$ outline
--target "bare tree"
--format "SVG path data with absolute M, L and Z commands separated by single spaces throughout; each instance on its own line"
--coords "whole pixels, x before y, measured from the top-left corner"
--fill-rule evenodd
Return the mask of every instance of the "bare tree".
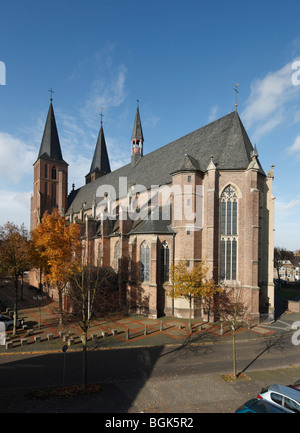
M 69 313 L 69 319 L 79 325 L 82 331 L 83 363 L 83 388 L 86 389 L 87 383 L 87 349 L 88 331 L 90 328 L 92 320 L 97 317 L 104 318 L 117 311 L 119 306 L 118 276 L 111 267 L 99 267 L 88 265 L 75 270 L 72 275 L 69 282 L 67 294 L 69 298 L 71 305 Z
M 243 295 L 240 287 L 237 283 L 229 287 L 224 287 L 224 290 L 216 297 L 214 305 L 214 311 L 217 317 L 223 322 L 229 324 L 232 334 L 233 356 L 233 374 L 234 378 L 237 378 L 237 371 L 236 364 L 237 360 L 236 351 L 236 332 L 243 322 L 247 321 L 249 313 L 247 306 L 247 302 L 243 299 Z

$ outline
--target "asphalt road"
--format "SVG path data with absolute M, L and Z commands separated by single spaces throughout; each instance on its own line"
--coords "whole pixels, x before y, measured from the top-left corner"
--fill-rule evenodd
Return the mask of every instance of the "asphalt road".
M 102 350 L 88 352 L 88 383 L 103 383 L 103 392 L 96 396 L 76 397 L 48 402 L 33 402 L 23 397 L 27 390 L 62 385 L 64 361 L 65 361 L 65 384 L 81 384 L 82 374 L 82 352 L 71 352 L 56 354 L 13 355 L 0 357 L 0 412 L 105 412 L 139 412 L 147 410 L 157 411 L 194 412 L 233 411 L 242 398 L 255 392 L 260 383 L 233 385 L 228 392 L 228 384 L 220 382 L 219 373 L 232 373 L 232 344 L 193 345 L 168 347 L 154 347 L 134 349 Z M 237 370 L 249 375 L 251 371 L 267 370 L 300 365 L 300 347 L 292 344 L 290 334 L 275 338 L 266 338 L 237 344 Z M 185 402 L 185 407 L 178 397 L 179 393 Z M 238 387 L 242 388 L 243 393 L 239 394 Z M 199 401 L 199 390 L 203 391 Z

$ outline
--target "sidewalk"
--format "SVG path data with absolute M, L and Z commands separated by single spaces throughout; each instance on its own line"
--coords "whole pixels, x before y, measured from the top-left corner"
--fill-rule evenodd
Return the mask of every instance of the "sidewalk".
M 192 344 L 209 344 L 232 341 L 232 332 L 227 325 L 218 323 L 208 323 L 198 320 L 193 320 L 192 328 L 193 332 L 189 333 L 188 320 L 171 317 L 165 317 L 158 319 L 150 319 L 140 315 L 128 316 L 117 315 L 108 319 L 93 322 L 88 334 L 90 348 L 107 349 L 107 348 L 153 346 Z M 24 290 L 23 301 L 19 300 L 19 318 L 24 319 L 25 329 L 19 329 L 16 336 L 13 336 L 11 331 L 6 333 L 11 347 L 0 346 L 0 354 L 4 354 L 31 351 L 61 351 L 64 344 L 68 344 L 71 349 L 81 349 L 81 329 L 76 323 L 63 326 L 58 326 L 57 303 L 49 299 L 42 300 L 39 308 L 38 301 L 33 298 L 38 294 L 25 284 Z M 262 323 L 250 328 L 246 326 L 239 329 L 236 336 L 237 340 L 247 340 L 265 337 L 274 337 L 290 331 L 293 323 L 300 320 L 300 314 L 286 312 L 277 320 L 273 323 Z M 0 301 L 12 309 L 14 300 L 13 288 L 7 289 L 0 287 Z M 5 311 L 0 311 L 1 314 L 6 314 Z

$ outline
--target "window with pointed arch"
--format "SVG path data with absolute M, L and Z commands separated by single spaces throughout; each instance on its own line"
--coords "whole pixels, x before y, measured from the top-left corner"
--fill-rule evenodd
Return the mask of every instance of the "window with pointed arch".
M 161 246 L 161 283 L 165 283 L 165 282 L 169 281 L 169 265 L 170 267 L 169 260 L 169 247 L 166 241 L 164 241 Z
M 56 180 L 57 178 L 57 171 L 55 166 L 53 167 L 52 168 L 52 180 Z
M 118 272 L 119 268 L 120 249 L 120 244 L 118 241 L 115 246 L 115 271 Z
M 142 243 L 141 248 L 141 261 L 140 259 L 141 265 L 141 282 L 148 281 L 149 281 L 150 277 L 150 250 L 149 246 L 146 241 Z
M 221 195 L 221 218 L 220 231 L 221 235 L 220 248 L 220 281 L 229 280 L 236 280 L 237 276 L 237 252 L 238 230 L 238 223 L 237 219 L 238 211 L 238 196 L 236 190 L 230 185 L 224 189 Z

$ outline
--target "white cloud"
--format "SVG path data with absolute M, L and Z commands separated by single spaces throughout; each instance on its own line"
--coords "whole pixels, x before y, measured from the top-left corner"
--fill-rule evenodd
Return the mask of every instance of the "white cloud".
M 287 120 L 287 114 L 290 114 L 291 105 L 300 92 L 300 86 L 293 85 L 292 79 L 294 71 L 292 68 L 293 61 L 287 64 L 277 71 L 269 72 L 264 78 L 255 80 L 251 86 L 251 92 L 245 104 L 245 108 L 242 114 L 243 120 L 248 128 L 254 128 L 256 139 L 273 130 Z M 294 121 L 297 119 L 294 116 Z
M 299 155 L 296 155 L 300 157 L 300 135 L 298 135 L 294 141 L 294 143 L 288 148 L 288 152 L 291 154 L 297 154 Z
M 18 225 L 24 223 L 27 229 L 30 230 L 30 202 L 31 192 L 24 192 L 10 191 L 0 190 L 0 225 L 5 224 L 8 220 Z
M 33 146 L 30 146 L 23 141 L 7 133 L 0 132 L 0 181 L 9 180 L 15 184 L 18 184 L 21 180 L 23 176 L 32 173 L 32 165 L 36 158 L 37 157 L 36 150 Z
M 120 65 L 113 70 L 110 73 L 102 75 L 101 78 L 94 80 L 91 85 L 91 90 L 82 110 L 82 116 L 88 126 L 95 126 L 95 114 L 100 112 L 100 108 L 102 107 L 106 109 L 118 107 L 126 100 L 127 92 L 125 88 L 126 73 L 127 71 L 124 65 Z
M 210 114 L 208 118 L 208 122 L 212 122 L 217 119 L 217 114 L 219 110 L 219 106 L 217 105 L 216 105 L 212 107 L 211 110 Z

